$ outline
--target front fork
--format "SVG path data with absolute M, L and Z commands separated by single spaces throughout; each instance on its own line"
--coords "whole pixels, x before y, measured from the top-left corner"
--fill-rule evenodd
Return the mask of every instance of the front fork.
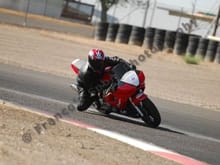
M 132 105 L 141 117 L 145 116 L 144 115 L 141 111 L 138 106 L 137 106 L 133 103 L 131 97 L 129 100 Z
M 130 96 L 129 100 L 132 105 L 136 110 L 141 117 L 142 119 L 144 116 L 144 115 L 141 110 L 137 105 L 140 104 L 142 104 L 142 101 L 146 99 L 147 99 L 147 95 L 143 93 L 141 93 L 132 98 Z

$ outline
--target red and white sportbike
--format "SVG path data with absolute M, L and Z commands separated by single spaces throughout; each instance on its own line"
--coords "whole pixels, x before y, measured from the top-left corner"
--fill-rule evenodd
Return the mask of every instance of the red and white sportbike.
M 123 63 L 119 63 L 119 64 L 113 67 L 107 67 L 101 80 L 102 84 L 97 88 L 90 91 L 91 96 L 96 96 L 97 100 L 93 104 L 97 110 L 103 113 L 108 114 L 112 112 L 131 117 L 136 118 L 140 118 L 149 126 L 154 128 L 159 126 L 161 119 L 160 114 L 153 102 L 152 102 L 144 92 L 145 88 L 145 76 L 143 72 L 139 70 L 133 70 L 127 65 Z M 74 72 L 77 74 L 79 73 L 81 67 L 87 63 L 86 61 L 77 59 L 72 62 L 71 66 Z M 71 84 L 71 88 L 77 89 L 76 84 Z

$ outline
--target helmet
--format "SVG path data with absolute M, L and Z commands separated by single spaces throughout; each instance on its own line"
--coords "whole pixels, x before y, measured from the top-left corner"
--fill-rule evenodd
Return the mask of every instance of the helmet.
M 103 51 L 99 49 L 92 49 L 89 51 L 88 58 L 89 66 L 95 71 L 102 71 L 102 70 L 104 66 L 104 64 L 105 56 Z

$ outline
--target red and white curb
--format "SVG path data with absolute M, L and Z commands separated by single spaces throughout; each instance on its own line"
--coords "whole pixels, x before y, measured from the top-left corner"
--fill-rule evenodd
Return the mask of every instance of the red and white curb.
M 148 152 L 150 152 L 154 154 L 167 159 L 172 160 L 178 163 L 185 165 L 206 165 L 208 164 L 191 158 L 174 152 L 168 150 L 157 146 L 152 144 L 141 141 L 118 133 L 102 129 L 80 123 L 76 121 L 70 120 L 66 120 L 64 119 L 63 121 L 76 126 L 82 127 L 108 137 L 115 139 L 119 141 L 130 145 Z
M 155 145 L 153 144 L 147 143 L 140 140 L 135 139 L 118 133 L 107 130 L 102 129 L 86 124 L 82 122 L 70 119 L 66 119 L 62 118 L 63 119 L 59 119 L 59 120 L 72 125 L 92 131 L 97 133 L 111 138 L 130 145 L 148 152 L 150 152 L 161 157 L 171 160 L 184 165 L 208 165 L 207 163 L 196 160 L 187 156 L 182 155 L 174 152 Z M 34 110 L 28 109 L 22 106 L 20 106 L 7 102 L 7 105 L 12 106 L 16 108 L 21 108 L 26 111 L 32 113 L 43 116 L 51 118 L 54 118 L 53 114 L 36 110 Z

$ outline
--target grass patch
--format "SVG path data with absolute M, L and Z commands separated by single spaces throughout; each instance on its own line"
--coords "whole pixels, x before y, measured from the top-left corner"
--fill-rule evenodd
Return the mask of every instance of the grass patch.
M 192 56 L 188 54 L 183 57 L 184 61 L 188 64 L 193 64 L 198 65 L 202 60 L 200 57 Z

